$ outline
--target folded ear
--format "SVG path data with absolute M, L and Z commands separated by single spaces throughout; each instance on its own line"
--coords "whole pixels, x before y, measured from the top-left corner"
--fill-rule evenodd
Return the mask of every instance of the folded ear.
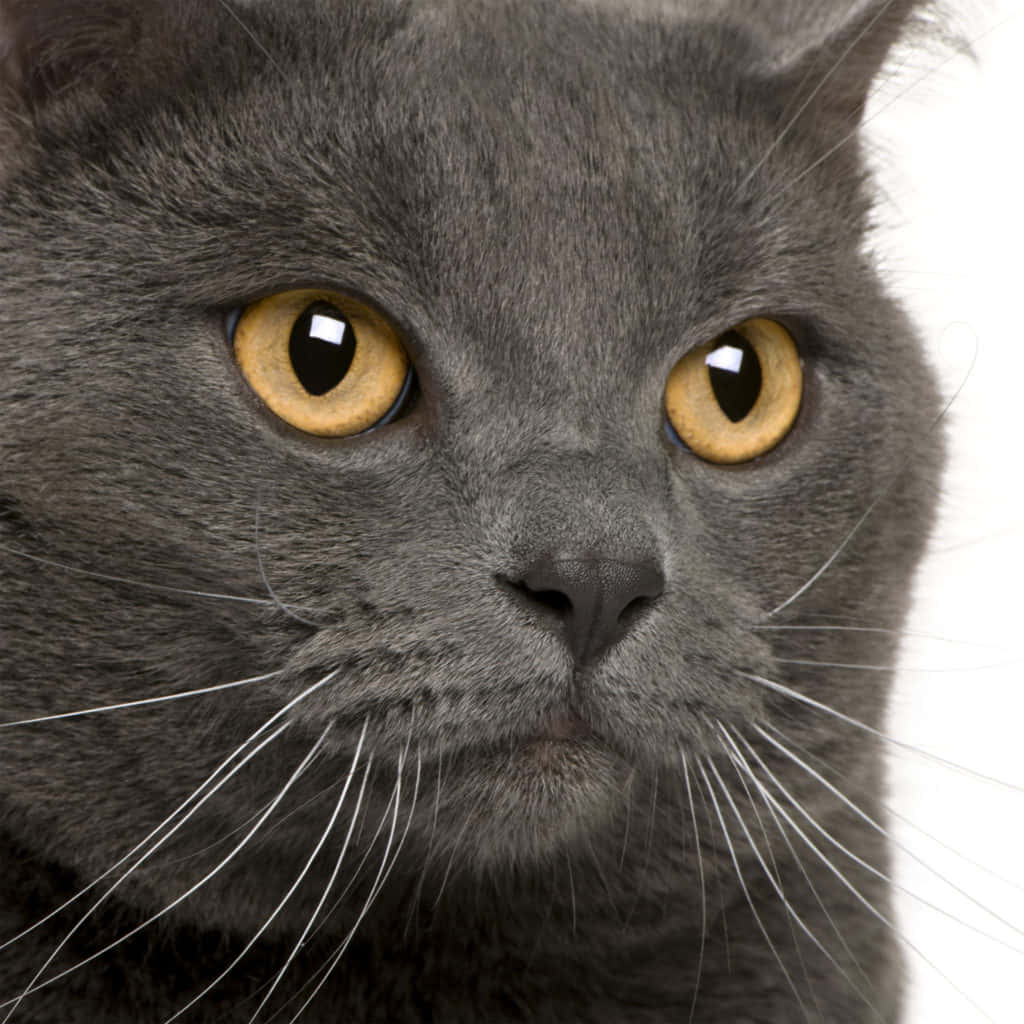
M 791 87 L 825 115 L 849 120 L 860 119 L 872 84 L 892 48 L 916 26 L 927 24 L 926 14 L 935 7 L 933 0 L 721 0 L 730 21 L 754 34 L 758 50 L 766 56 L 763 70 Z

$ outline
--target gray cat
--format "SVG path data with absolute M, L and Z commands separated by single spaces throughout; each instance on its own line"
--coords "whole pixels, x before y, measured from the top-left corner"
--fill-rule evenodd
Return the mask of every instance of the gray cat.
M 0 0 L 0 690 L 2 730 L 0 993 L 8 1019 L 42 1024 L 187 1021 L 690 1022 L 898 1021 L 901 951 L 892 930 L 879 742 L 889 676 L 834 667 L 892 663 L 894 634 L 833 628 L 869 617 L 898 625 L 932 516 L 942 448 L 937 391 L 906 318 L 884 291 L 862 246 L 873 200 L 856 134 L 868 90 L 893 45 L 922 22 L 917 0 L 622 0 L 302 0 L 242 3 L 138 0 Z

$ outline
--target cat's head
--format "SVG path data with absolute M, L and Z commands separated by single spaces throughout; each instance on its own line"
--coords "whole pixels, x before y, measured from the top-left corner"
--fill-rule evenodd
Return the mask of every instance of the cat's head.
M 196 815 L 214 835 L 236 827 L 273 796 L 329 725 L 304 793 L 342 782 L 361 738 L 360 767 L 372 752 L 369 827 L 420 785 L 408 841 L 418 868 L 432 843 L 479 867 L 527 862 L 621 832 L 632 791 L 667 776 L 680 786 L 683 757 L 721 748 L 721 731 L 785 715 L 811 749 L 834 743 L 830 730 L 763 684 L 775 680 L 876 723 L 884 705 L 885 675 L 827 673 L 793 664 L 793 634 L 765 627 L 828 616 L 898 619 L 930 519 L 937 450 L 933 383 L 907 321 L 881 288 L 863 245 L 870 204 L 856 132 L 870 82 L 919 3 L 866 0 L 842 14 L 834 3 L 599 3 L 26 3 L 2 0 L 4 179 L 0 202 L 0 549 L 1 701 L 9 720 L 114 704 L 272 674 L 235 690 L 4 733 L 5 818 L 22 841 L 80 869 L 105 869 L 121 847 L 126 819 L 143 836 L 250 734 L 307 689 L 279 723 L 289 728 Z M 262 872 L 307 856 L 312 825 L 300 813 L 222 883 L 257 889 Z M 889 637 L 851 632 L 801 640 L 802 656 L 833 662 L 885 661 Z M 331 406 L 331 389 L 350 371 L 312 326 L 318 315 L 329 330 L 355 330 L 363 384 Z M 743 371 L 736 421 L 726 420 L 706 357 L 712 349 Z M 325 400 L 297 380 L 303 347 L 329 390 Z M 854 777 L 871 752 L 847 734 L 840 747 Z

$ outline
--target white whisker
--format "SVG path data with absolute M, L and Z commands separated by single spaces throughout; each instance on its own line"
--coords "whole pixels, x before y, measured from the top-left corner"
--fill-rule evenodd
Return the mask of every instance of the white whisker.
M 315 629 L 320 628 L 320 624 L 301 616 L 281 600 L 271 585 L 265 566 L 259 541 L 261 498 L 262 491 L 258 486 L 256 501 L 254 535 L 254 544 L 258 568 L 264 586 L 272 602 L 281 612 L 299 622 Z
M 904 471 L 914 452 L 913 447 L 899 464 L 897 470 L 879 492 L 842 540 L 816 572 L 787 599 L 767 613 L 766 618 L 772 618 L 799 599 L 806 592 L 830 569 L 868 520 L 878 506 L 904 477 Z M 976 341 L 971 361 L 956 389 L 926 429 L 926 435 L 931 434 L 945 417 L 963 391 L 975 368 L 978 357 L 978 345 Z
M 804 980 L 817 1010 L 818 1018 L 822 1017 L 821 1004 L 809 974 L 794 924 L 794 918 L 806 930 L 805 926 L 792 909 L 782 887 L 782 874 L 775 858 L 769 834 L 744 774 L 737 770 L 737 777 L 754 815 L 764 841 L 764 850 L 768 863 L 764 863 L 753 842 L 745 823 L 741 821 L 741 825 L 765 873 L 787 912 L 785 919 L 793 941 L 793 947 L 799 960 Z M 828 958 L 829 953 L 811 936 Z M 841 974 L 845 975 L 839 965 L 835 964 Z M 712 762 L 712 769 L 718 774 L 717 770 Z
M 991 644 L 948 637 L 918 631 L 868 626 L 825 624 L 753 624 L 750 629 L 757 631 L 844 632 L 880 634 L 931 640 L 947 644 L 990 650 L 1007 651 L 1007 648 Z
M 951 980 L 919 947 L 904 936 L 890 919 L 873 905 L 844 875 L 809 837 L 765 786 L 755 776 L 755 784 L 763 796 L 782 816 L 793 830 L 818 858 L 829 872 L 864 906 L 867 911 L 889 929 L 897 940 L 904 944 L 986 1019 L 993 1024 L 997 1024 L 972 998 Z M 822 827 L 815 822 L 766 767 L 750 745 L 746 744 L 762 768 L 802 815 L 810 820 L 814 827 L 829 838 Z M 877 870 L 843 848 L 852 859 L 870 872 L 878 874 Z M 833 841 L 837 848 L 842 848 L 838 841 Z
M 0 545 L 0 552 L 29 560 L 42 565 L 82 576 L 159 592 L 209 599 L 265 606 L 273 606 L 274 602 L 265 598 L 259 598 L 205 591 L 196 589 L 180 588 L 85 569 L 25 552 L 5 545 Z
M 268 1002 L 308 937 L 329 896 L 339 874 L 352 837 L 362 804 L 371 769 L 373 756 L 371 752 L 367 759 L 355 807 L 345 838 L 331 874 L 319 900 L 302 932 L 293 947 L 286 961 L 281 967 L 250 1020 L 248 1024 L 255 1024 L 260 1013 Z M 345 784 L 346 792 L 351 779 L 351 773 Z
M 939 667 L 933 666 L 883 665 L 820 661 L 808 659 L 776 658 L 776 663 L 810 667 L 888 673 L 898 670 L 907 673 L 940 674 L 963 673 L 967 672 L 976 673 L 1006 669 L 1020 664 L 1022 659 L 1016 658 L 1006 661 L 973 666 L 947 666 Z
M 435 845 L 439 817 L 442 785 L 442 757 L 439 751 L 437 759 L 435 795 L 431 822 L 431 826 L 423 859 L 423 868 L 419 876 L 410 905 L 410 909 L 406 921 L 404 936 L 408 936 L 409 931 L 421 905 L 422 895 Z
M 701 902 L 701 937 L 695 981 L 689 1016 L 689 1024 L 693 1024 L 704 963 L 707 926 L 707 900 L 704 867 L 700 843 L 700 837 L 694 803 L 687 757 L 685 753 L 680 750 L 684 772 L 685 785 L 690 808 L 694 839 L 694 845 L 696 850 Z
M 236 967 L 267 930 L 304 880 L 332 831 L 339 816 L 350 785 L 355 773 L 366 735 L 368 724 L 368 718 L 364 723 L 348 775 L 341 793 L 326 826 L 301 870 L 283 896 L 258 930 L 251 936 L 246 944 L 230 964 L 198 993 L 170 1017 L 166 1018 L 163 1024 L 169 1024 L 180 1017 L 206 995 Z M 331 728 L 330 724 L 320 739 L 325 739 Z
M 760 676 L 744 673 L 738 673 L 743 677 L 769 689 L 836 718 L 877 738 L 895 747 L 912 753 L 919 757 L 980 780 L 1020 793 L 1024 792 L 1024 788 L 993 776 L 984 774 L 895 738 L 832 707 L 788 687 Z
M 788 919 L 799 927 L 815 946 L 833 965 L 847 983 L 874 1012 L 876 1016 L 882 1019 L 871 1000 L 865 995 L 831 953 L 813 933 L 796 912 L 787 898 L 781 884 L 772 873 L 754 841 L 744 820 L 716 766 L 712 760 L 709 765 L 717 780 L 747 840 L 749 846 L 771 886 L 785 909 Z M 734 769 L 739 765 L 733 760 Z
M 737 192 L 742 191 L 764 165 L 774 151 L 778 147 L 835 73 L 839 70 L 847 58 L 890 7 L 893 0 L 887 1 L 848 45 L 837 58 L 833 65 L 823 76 L 779 132 L 772 143 L 739 184 Z
M 331 728 L 330 724 L 324 731 L 300 764 L 295 770 L 270 807 L 239 844 L 198 882 L 164 908 L 101 949 L 66 969 L 42 981 L 39 979 L 70 937 L 71 932 L 49 957 L 20 996 L 0 1004 L 2 1006 L 13 1005 L 5 1018 L 4 1024 L 8 1022 L 24 998 L 33 993 L 49 986 L 119 946 L 133 936 L 164 916 L 196 892 L 218 873 L 243 849 L 294 783 L 307 768 L 321 748 Z M 76 930 L 87 918 L 83 918 L 75 925 Z M 123 881 L 131 872 L 129 871 L 117 884 Z
M 139 699 L 112 705 L 102 706 L 9 722 L 0 722 L 0 729 L 4 729 L 75 718 L 89 715 L 159 704 L 237 688 L 265 681 L 282 675 L 282 671 L 275 671 L 258 676 L 186 691 L 181 691 L 157 697 Z
M 72 930 L 71 935 L 125 878 L 143 863 L 173 835 L 177 832 L 202 805 L 249 761 L 287 728 L 287 722 L 281 726 L 251 752 L 200 800 L 200 796 L 245 749 L 297 704 L 332 680 L 338 673 L 332 672 L 300 693 L 266 721 L 216 767 L 212 773 L 176 808 L 152 831 L 109 869 L 55 909 L 16 935 L 0 944 L 0 951 L 18 941 L 56 916 L 98 885 L 122 866 L 141 850 L 191 804 L 198 800 L 196 806 L 150 849 L 126 873 L 90 910 Z
M 711 839 L 715 852 L 715 879 L 719 905 L 719 915 L 722 922 L 724 953 L 727 971 L 731 972 L 732 968 L 730 944 L 727 923 L 726 907 L 722 874 L 718 861 L 720 857 L 720 853 L 714 827 L 715 821 L 712 817 L 709 806 L 699 779 L 695 775 L 694 780 L 696 790 L 701 802 L 705 817 L 711 824 Z
M 401 797 L 401 781 L 406 751 L 400 756 L 396 781 L 394 807 L 390 831 L 377 875 L 361 910 L 343 942 L 329 961 L 323 977 L 288 1024 L 295 1024 L 312 1001 L 326 983 L 331 974 L 343 957 L 355 935 L 358 928 L 368 912 L 395 863 L 410 828 L 414 812 L 421 775 L 421 758 L 417 755 L 417 769 L 409 815 L 404 832 L 393 857 L 388 862 L 396 829 Z
M 1020 936 L 1024 937 L 1024 931 L 985 905 L 939 872 L 926 861 L 900 842 L 892 837 L 890 833 L 818 772 L 760 727 L 755 725 L 754 730 L 782 754 L 810 775 L 874 830 L 883 836 L 914 861 L 922 865 L 927 871 L 984 912 Z M 979 934 L 1003 945 L 1024 956 L 1024 950 L 1007 943 L 965 922 L 910 892 L 895 882 L 886 874 L 867 864 L 836 842 L 837 847 L 868 870 L 924 904 L 942 913 Z M 759 757 L 758 762 L 770 777 L 775 778 Z M 826 838 L 833 839 L 825 830 L 817 826 Z M 806 817 L 815 824 L 807 813 L 803 812 Z
M 711 800 L 720 823 L 740 886 L 760 931 L 765 939 L 774 958 L 778 964 L 794 995 L 806 1021 L 810 1021 L 807 1009 L 792 978 L 776 948 L 757 910 L 742 873 L 733 843 L 709 778 L 703 764 L 702 759 L 697 758 L 697 766 L 703 777 Z M 724 786 L 719 776 L 719 783 Z
M 186 815 L 130 868 L 89 910 L 71 930 L 56 951 L 54 956 L 86 920 L 116 889 L 131 874 L 161 847 L 172 836 L 225 784 L 267 745 L 271 743 L 289 727 L 289 723 L 283 723 L 259 744 L 200 799 L 199 796 L 252 739 L 248 739 L 217 767 L 197 789 L 130 851 L 100 876 L 54 910 L 0 945 L 0 951 L 18 941 L 56 916 L 98 885 L 144 847 L 166 827 L 194 801 L 198 801 Z
M 287 81 L 288 77 L 266 47 L 232 7 L 223 0 L 217 0 L 220 7 L 234 20 L 266 58 L 269 64 Z
M 803 862 L 773 807 L 759 790 L 761 799 L 775 823 L 778 831 L 816 901 L 850 961 L 855 967 L 868 988 L 874 988 L 873 983 L 861 966 L 859 961 L 850 948 L 843 933 L 832 916 L 826 904 L 819 894 Z M 743 772 L 757 784 L 757 780 L 751 767 L 728 731 L 723 729 L 723 733 L 731 749 L 730 759 L 741 767 Z M 872 1009 L 878 1012 L 872 1003 Z

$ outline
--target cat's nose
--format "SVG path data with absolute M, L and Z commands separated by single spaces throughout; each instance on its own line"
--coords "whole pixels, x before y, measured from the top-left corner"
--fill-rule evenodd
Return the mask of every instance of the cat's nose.
M 612 560 L 596 557 L 549 557 L 534 562 L 513 585 L 530 605 L 543 610 L 551 622 L 564 632 L 567 642 L 577 662 L 581 664 L 594 660 L 623 637 L 640 614 L 663 592 L 665 580 L 662 571 L 653 563 Z

